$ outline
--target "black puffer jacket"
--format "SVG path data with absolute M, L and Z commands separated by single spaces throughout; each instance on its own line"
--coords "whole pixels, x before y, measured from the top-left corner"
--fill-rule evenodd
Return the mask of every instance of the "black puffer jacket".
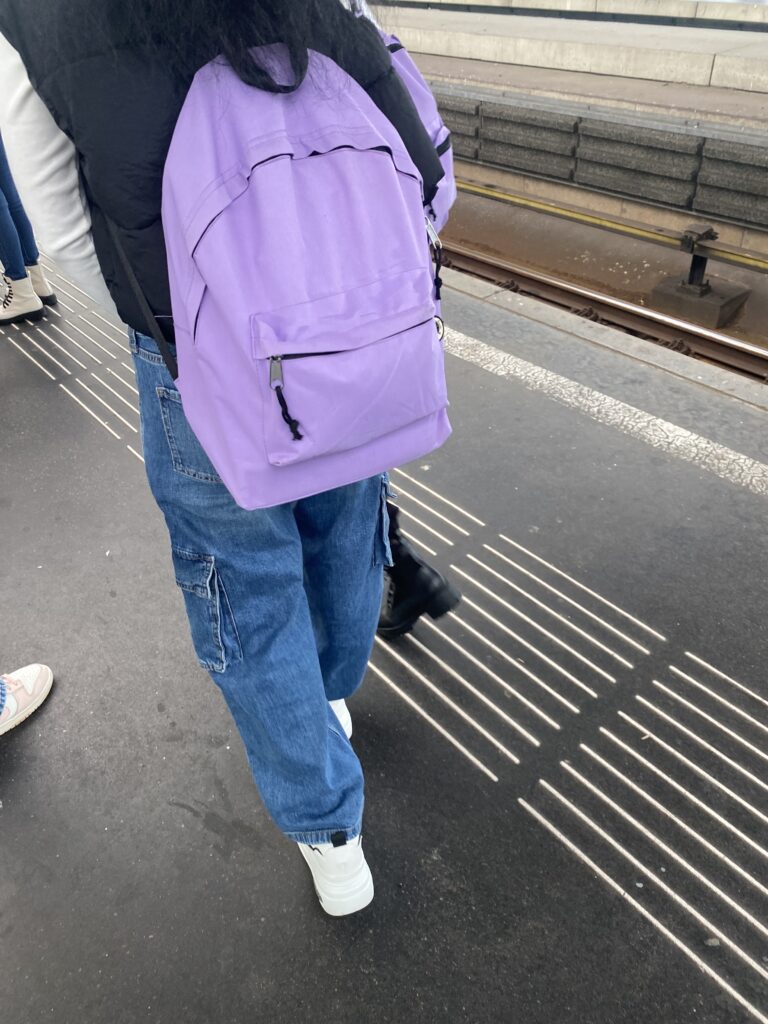
M 60 127 L 76 146 L 83 186 L 92 215 L 94 242 L 101 269 L 121 317 L 127 324 L 150 333 L 117 258 L 104 218 L 105 213 L 118 225 L 126 254 L 155 315 L 170 320 L 171 310 L 164 241 L 160 216 L 163 167 L 170 141 L 189 83 L 174 77 L 119 34 L 120 30 L 107 17 L 104 0 L 0 0 L 0 30 L 21 55 L 32 83 Z M 363 81 L 364 69 L 345 69 L 367 87 L 372 98 L 397 127 L 424 176 L 427 195 L 443 174 L 440 164 L 407 92 L 393 71 L 370 87 Z M 320 41 L 317 48 L 328 51 Z

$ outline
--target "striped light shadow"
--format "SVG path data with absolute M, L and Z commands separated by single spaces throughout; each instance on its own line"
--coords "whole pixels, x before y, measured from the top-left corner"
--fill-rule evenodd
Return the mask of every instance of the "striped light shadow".
M 600 727 L 600 732 L 629 755 L 643 767 L 669 786 L 722 827 L 762 857 L 768 861 L 768 850 L 711 807 L 711 805 L 698 797 L 679 782 L 662 770 L 604 727 Z M 646 731 L 645 735 L 663 746 L 663 741 Z M 637 726 L 641 731 L 643 727 Z
M 120 436 L 106 422 L 84 403 L 81 399 L 62 384 L 58 384 L 66 394 L 71 398 L 80 406 L 109 433 L 118 440 L 122 440 Z
M 131 383 L 126 380 L 112 369 L 108 367 L 105 367 L 106 372 L 109 374 L 138 396 L 138 389 Z
M 475 666 L 479 669 L 508 694 L 517 700 L 542 720 L 556 730 L 560 730 L 560 725 L 533 702 L 523 695 L 514 687 L 495 673 L 481 661 L 433 622 L 425 618 L 422 623 L 437 633 L 439 637 L 450 645 Z
M 757 693 L 734 679 L 708 663 L 691 652 L 686 651 L 685 655 L 690 659 L 700 666 L 708 670 L 722 680 L 727 682 L 768 708 L 768 699 Z
M 677 892 L 658 875 L 635 856 L 580 808 L 569 800 L 554 787 L 544 780 L 540 780 L 540 785 L 574 815 L 676 904 L 707 930 L 708 934 L 716 937 L 752 970 L 764 980 L 768 980 L 768 970 L 689 902 Z
M 638 695 L 636 699 L 650 710 L 703 748 L 707 750 L 758 787 L 768 792 L 768 783 L 756 776 L 744 766 L 727 755 L 721 750 L 704 739 L 676 719 L 644 698 Z
M 123 325 L 118 325 L 101 315 L 94 309 L 89 312 L 89 316 L 99 320 L 102 323 L 109 328 L 123 340 L 124 340 L 128 329 Z
M 80 379 L 76 379 L 76 383 L 86 390 L 93 398 L 107 409 L 114 416 L 133 432 L 138 434 L 138 428 L 131 423 L 119 413 L 107 402 L 102 398 Z
M 81 314 L 80 318 L 83 323 L 93 330 L 97 332 L 108 341 L 120 349 L 127 352 L 131 350 L 123 341 L 119 341 L 108 334 L 98 326 L 94 324 L 83 314 Z
M 129 444 L 127 444 L 126 447 L 137 459 L 143 463 L 145 462 L 143 455 L 137 451 Z
M 85 371 L 88 367 L 78 358 L 71 353 L 47 333 L 38 325 L 36 333 L 38 337 L 42 337 L 62 353 L 66 357 L 74 362 L 79 367 Z
M 768 1018 L 655 916 L 649 911 L 620 884 L 574 843 L 547 818 L 523 799 L 519 798 L 518 803 L 567 849 L 615 892 L 634 910 L 638 913 L 681 952 L 700 970 L 730 996 L 760 1024 L 768 1024 Z
M 458 525 L 445 515 L 438 511 L 432 506 L 419 499 L 409 492 L 405 491 L 400 485 L 397 489 L 398 496 L 406 497 L 409 502 L 413 502 L 421 508 L 425 509 L 428 513 L 450 526 L 463 536 L 470 537 L 470 532 Z
M 70 344 L 75 346 L 88 357 L 99 365 L 103 365 L 102 361 L 93 353 L 89 350 L 77 340 L 66 333 L 58 323 L 50 323 L 49 326 L 51 330 L 56 332 L 66 339 Z
M 441 735 L 471 763 L 493 781 L 498 782 L 498 778 L 493 772 L 446 729 L 431 716 L 412 698 L 399 687 L 380 669 L 374 664 L 370 662 L 369 667 L 378 677 L 433 728 Z
M 768 927 L 758 920 L 745 908 L 717 885 L 707 876 L 688 861 L 606 794 L 596 785 L 587 779 L 567 762 L 563 761 L 561 767 L 616 814 L 620 818 L 667 856 L 730 909 L 744 920 L 755 930 L 768 938 Z M 768 970 L 764 969 L 766 981 L 768 979 Z
M 622 631 L 544 580 L 486 543 L 482 546 L 496 557 L 515 569 L 589 618 L 640 652 L 646 655 L 651 654 L 650 650 Z
M 485 694 L 468 681 L 456 670 L 445 662 L 416 638 L 409 634 L 406 638 L 409 643 L 414 646 L 438 665 L 441 670 L 452 677 L 510 727 L 535 747 L 540 747 L 540 741 L 519 723 L 500 708 Z
M 516 765 L 520 764 L 519 758 L 511 751 L 495 736 L 487 730 L 459 705 L 449 697 L 437 686 L 395 650 L 377 638 L 376 643 L 379 649 L 385 651 L 394 660 L 398 662 L 409 674 L 415 678 L 496 749 L 500 753 L 504 755 Z
M 396 469 L 393 474 L 400 478 L 404 478 L 455 511 L 459 513 L 478 526 L 485 527 L 486 524 L 481 520 L 458 505 L 413 477 L 401 469 Z
M 71 301 L 75 303 L 83 309 L 87 308 L 88 303 L 84 302 L 73 293 L 75 287 L 67 280 L 62 278 L 60 274 L 57 274 L 56 292 L 59 303 L 71 310 L 61 299 L 62 293 Z M 66 281 L 66 286 L 60 282 Z
M 51 264 L 53 272 L 61 279 L 65 281 L 66 287 L 74 293 L 76 292 L 86 300 L 87 304 L 94 304 L 94 299 L 89 294 L 69 279 L 63 277 L 55 271 L 55 267 Z
M 470 599 L 465 596 L 463 600 L 464 604 L 480 614 L 503 632 L 514 639 L 538 658 L 578 688 L 595 699 L 599 698 L 598 694 L 570 672 L 541 651 L 505 624 L 501 622 Z
M 138 415 L 139 411 L 138 406 L 121 395 L 108 383 L 100 378 L 97 374 L 91 371 L 91 375 L 99 384 L 105 388 L 116 398 L 126 406 L 133 412 Z
M 576 715 L 580 713 L 580 709 L 539 677 L 514 657 L 495 644 L 457 614 L 453 612 L 449 614 L 464 628 L 512 666 L 527 678 Z
M 30 343 L 43 355 L 67 375 L 71 375 L 72 371 L 65 366 L 33 338 L 24 331 L 20 331 L 20 336 Z
M 638 723 L 624 712 L 618 711 L 619 716 L 641 733 L 643 737 L 651 740 L 704 780 L 707 784 L 718 789 L 745 810 L 760 820 L 763 824 L 768 825 L 768 816 L 743 797 L 693 761 L 678 751 L 672 746 L 656 735 L 649 729 Z M 691 734 L 693 739 L 698 739 L 695 734 Z
M 400 509 L 401 514 L 411 521 L 416 523 L 418 526 L 437 538 L 448 546 L 454 546 L 454 542 L 441 533 L 418 518 L 405 508 Z
M 468 559 L 497 579 L 511 588 L 569 629 L 616 660 L 626 668 L 633 669 L 634 665 L 621 655 L 614 651 L 588 632 L 582 629 L 567 618 L 489 566 L 470 553 Z
M 726 707 L 734 714 L 746 721 L 754 727 L 768 733 L 768 725 L 758 720 L 691 676 L 671 665 L 670 667 L 671 672 L 678 678 L 693 686 L 702 692 L 706 693 L 710 698 Z
M 768 752 L 750 742 L 733 730 L 726 726 L 713 716 L 707 713 L 681 696 L 675 691 L 657 680 L 653 680 L 653 685 L 691 712 L 704 720 L 758 757 L 768 762 Z
M 430 556 L 437 557 L 437 552 L 435 551 L 413 534 L 401 528 L 400 531 L 407 540 L 413 544 L 417 545 Z
M 502 598 L 493 591 L 453 564 L 451 568 L 484 593 L 532 627 L 544 636 L 612 684 L 616 684 L 616 679 L 580 652 L 559 637 L 552 633 L 539 623 Z
M 57 377 L 53 374 L 40 363 L 13 338 L 1 330 L 0 333 L 7 341 L 40 370 L 52 381 L 56 381 Z
M 77 332 L 93 344 L 101 351 L 112 358 L 117 358 L 115 353 L 105 346 L 96 338 L 91 334 L 89 334 L 85 331 L 73 320 L 67 320 L 66 323 L 67 327 Z
M 565 579 L 578 588 L 636 625 L 660 641 L 666 641 L 666 637 L 637 618 L 555 566 L 528 549 L 504 535 L 500 534 L 501 539 L 518 550 L 523 552 L 561 577 Z
M 727 855 L 664 805 L 649 794 L 640 786 L 624 774 L 616 767 L 585 744 L 580 744 L 580 749 L 649 805 L 702 847 L 713 856 L 764 896 L 768 898 L 768 887 L 756 879 L 753 875 Z

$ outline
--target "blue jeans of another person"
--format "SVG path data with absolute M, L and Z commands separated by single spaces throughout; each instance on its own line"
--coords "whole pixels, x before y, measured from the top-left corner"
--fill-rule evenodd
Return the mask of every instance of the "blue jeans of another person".
M 12 280 L 23 280 L 26 276 L 26 267 L 36 265 L 39 259 L 39 254 L 35 241 L 33 230 L 22 204 L 12 177 L 4 147 L 0 135 L 0 261 L 3 265 L 5 275 Z
M 254 778 L 269 812 L 281 830 L 295 842 L 327 843 L 338 832 L 350 840 L 360 833 L 363 808 L 362 767 L 327 701 L 350 697 L 362 681 L 375 636 L 383 584 L 383 565 L 390 559 L 385 484 L 381 476 L 267 510 L 245 511 L 234 502 L 191 430 L 183 412 L 180 396 L 153 340 L 132 331 L 131 338 L 140 403 L 143 448 L 149 484 L 169 528 L 175 579 L 183 595 L 197 657 L 223 693 L 243 740 Z

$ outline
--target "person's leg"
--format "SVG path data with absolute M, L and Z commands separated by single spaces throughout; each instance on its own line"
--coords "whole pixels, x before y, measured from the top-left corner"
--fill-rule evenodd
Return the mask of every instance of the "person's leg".
M 146 469 L 152 490 L 165 515 L 171 538 L 176 581 L 182 590 L 198 659 L 221 689 L 240 731 L 255 779 L 270 814 L 284 833 L 299 843 L 323 844 L 349 841 L 359 836 L 363 806 L 363 776 L 359 761 L 328 707 L 306 591 L 301 531 L 313 522 L 313 509 L 305 509 L 298 524 L 294 504 L 250 513 L 239 508 L 221 483 L 185 419 L 177 391 L 153 343 L 139 336 L 134 343 Z M 355 488 L 327 500 L 350 530 L 361 509 Z M 322 501 L 317 503 L 315 518 L 320 522 Z
M 326 696 L 329 701 L 342 700 L 352 695 L 363 679 L 371 651 L 381 604 L 384 566 L 390 561 L 387 536 L 386 483 L 378 476 L 355 485 L 315 496 L 298 503 L 296 513 L 303 548 L 305 585 L 314 627 Z
M 0 192 L 4 198 L 5 216 L 0 211 L 0 256 L 6 269 L 6 275 L 12 280 L 20 280 L 26 276 L 26 267 L 38 265 L 39 255 L 32 226 L 27 216 L 15 185 L 2 141 L 0 135 Z M 6 263 L 5 254 L 9 257 L 10 263 Z M 9 219 L 13 234 L 9 230 Z
M 2 169 L 4 161 L 4 154 L 0 147 L 0 262 L 2 262 L 4 275 L 12 281 L 23 280 L 27 275 L 24 259 L 24 255 L 18 234 L 2 184 Z
M 33 256 L 36 262 L 38 255 L 31 227 L 19 200 L 0 136 L 0 261 L 3 266 L 3 275 L 6 281 L 0 281 L 0 324 L 6 324 L 39 319 L 43 314 L 43 299 L 38 295 L 34 284 L 27 271 L 25 260 Z M 20 236 L 18 225 L 22 226 L 24 237 Z
M 379 635 L 386 639 L 392 639 L 410 631 L 422 615 L 427 614 L 433 619 L 438 619 L 455 608 L 462 598 L 459 590 L 418 554 L 401 531 L 399 523 L 400 511 L 391 500 L 388 504 L 389 522 L 389 539 L 392 555 L 392 564 L 386 571 L 385 599 L 381 611 L 378 628 Z

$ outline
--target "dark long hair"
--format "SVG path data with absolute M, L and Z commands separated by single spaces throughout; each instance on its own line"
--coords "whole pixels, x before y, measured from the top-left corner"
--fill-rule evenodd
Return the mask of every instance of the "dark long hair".
M 343 0 L 113 0 L 113 9 L 132 41 L 153 52 L 185 79 L 190 79 L 202 65 L 221 55 L 247 84 L 273 92 L 291 92 L 298 88 L 306 77 L 309 61 L 308 49 L 314 49 L 326 54 L 364 85 L 374 82 L 389 71 L 390 59 L 374 25 L 365 18 L 357 17 Z M 287 85 L 276 82 L 266 60 L 253 56 L 252 48 L 275 43 L 281 43 L 287 48 L 294 80 Z

